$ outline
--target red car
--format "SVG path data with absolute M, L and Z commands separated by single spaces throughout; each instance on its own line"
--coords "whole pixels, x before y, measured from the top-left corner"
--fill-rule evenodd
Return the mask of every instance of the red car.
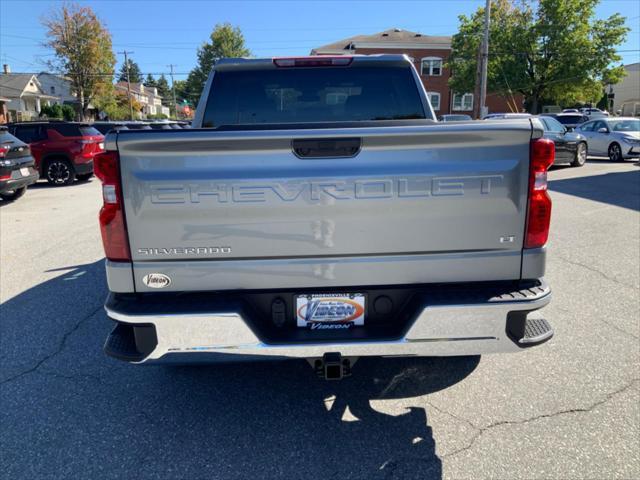
M 104 151 L 104 137 L 98 130 L 87 124 L 67 122 L 50 122 L 29 122 L 9 124 L 10 133 L 29 145 L 41 178 L 46 178 L 51 185 L 69 185 L 76 179 L 83 181 L 88 180 L 93 174 L 93 160 L 95 155 Z

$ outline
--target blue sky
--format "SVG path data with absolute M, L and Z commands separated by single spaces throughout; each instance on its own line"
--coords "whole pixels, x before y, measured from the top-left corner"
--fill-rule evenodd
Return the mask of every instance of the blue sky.
M 207 39 L 216 23 L 229 22 L 240 27 L 254 56 L 306 55 L 314 47 L 358 34 L 368 34 L 396 27 L 432 35 L 448 35 L 456 32 L 458 14 L 468 14 L 476 10 L 485 1 L 463 0 L 431 1 L 427 0 L 405 1 L 252 1 L 102 0 L 78 2 L 92 8 L 112 33 L 115 51 L 134 51 L 132 57 L 140 66 L 144 74 L 168 72 L 168 64 L 176 64 L 177 78 L 184 78 L 195 63 L 197 47 Z M 39 21 L 62 3 L 57 1 L 29 0 L 0 0 L 0 60 L 11 65 L 13 72 L 46 70 L 43 62 L 51 58 L 51 51 L 40 45 L 45 39 L 45 31 Z M 640 62 L 640 2 L 636 0 L 604 0 L 598 7 L 597 16 L 602 19 L 618 11 L 626 16 L 628 25 L 632 30 L 621 50 L 635 50 L 622 53 L 624 63 Z

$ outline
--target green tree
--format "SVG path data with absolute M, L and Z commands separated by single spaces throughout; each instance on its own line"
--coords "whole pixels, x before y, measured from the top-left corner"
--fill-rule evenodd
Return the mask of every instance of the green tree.
M 151 73 L 147 74 L 144 84 L 147 87 L 157 87 L 158 84 L 156 80 Z
M 74 109 L 71 105 L 66 105 L 54 104 L 52 105 L 43 105 L 41 108 L 40 116 L 45 117 L 49 119 L 62 119 L 68 121 L 74 121 L 76 113 Z
M 176 97 L 176 101 L 178 105 L 183 105 L 186 103 L 191 105 L 188 99 L 187 82 L 186 80 L 175 80 L 173 87 L 175 89 Z M 171 113 L 174 118 L 178 118 L 174 108 L 173 101 L 171 104 Z
M 142 83 L 143 79 L 141 71 L 137 63 L 130 58 L 128 58 L 126 63 L 124 61 L 121 67 L 118 79 L 119 82 L 127 82 L 127 64 L 129 67 L 129 73 L 128 71 L 129 78 L 130 83 Z
M 162 98 L 162 105 L 167 106 L 173 105 L 173 100 L 172 93 L 167 80 L 163 73 L 156 82 L 156 88 L 157 86 L 158 93 Z
M 217 24 L 210 36 L 209 42 L 205 42 L 197 51 L 198 65 L 190 72 L 186 81 L 186 87 L 184 93 L 186 97 L 192 104 L 197 105 L 202 91 L 209 74 L 216 61 L 221 58 L 236 57 L 246 57 L 251 55 L 250 51 L 246 48 L 244 37 L 241 31 L 238 27 L 234 27 L 228 23 L 223 24 Z
M 77 96 L 79 103 L 79 112 L 82 120 L 87 119 L 89 106 L 97 92 L 101 89 L 104 84 L 112 82 L 115 63 L 115 58 L 112 49 L 111 35 L 101 23 L 91 8 L 72 4 L 61 6 L 59 10 L 53 12 L 40 22 L 47 28 L 47 35 L 48 41 L 44 44 L 54 50 L 55 59 L 49 63 L 50 67 L 70 78 L 71 84 L 71 91 Z
M 63 115 L 62 106 L 58 104 L 51 105 L 42 105 L 40 112 L 40 117 L 45 117 L 49 119 L 62 119 Z
M 76 114 L 75 110 L 72 106 L 67 104 L 63 104 L 61 107 L 62 113 L 62 118 L 67 121 L 73 121 L 75 118 Z
M 93 103 L 94 107 L 102 114 L 106 114 L 110 119 L 114 119 L 113 114 L 116 108 L 116 102 L 114 85 L 110 83 L 103 86 L 100 90 L 95 96 Z
M 128 97 L 126 93 L 119 91 L 115 91 L 113 96 L 109 97 L 109 102 L 102 106 L 101 111 L 106 114 L 109 120 L 126 120 L 130 119 L 130 109 Z M 134 99 L 132 99 L 132 105 L 135 115 L 142 110 L 142 106 Z
M 176 93 L 176 95 L 178 102 L 182 101 L 187 99 L 187 84 L 186 80 L 177 80 L 174 82 L 174 86 Z
M 595 20 L 595 8 L 600 0 L 540 0 L 536 2 L 513 0 L 496 0 L 492 2 L 488 72 L 488 90 L 508 96 L 514 92 L 522 93 L 529 112 L 538 113 L 544 100 L 560 104 L 571 104 L 600 98 L 604 82 L 616 83 L 625 75 L 622 66 L 611 66 L 622 59 L 616 52 L 616 47 L 624 42 L 629 29 L 624 26 L 625 18 L 617 13 L 604 20 Z M 456 92 L 474 92 L 479 48 L 483 31 L 484 8 L 480 8 L 470 17 L 461 14 L 459 30 L 452 38 L 452 53 L 448 63 L 452 71 L 450 86 Z

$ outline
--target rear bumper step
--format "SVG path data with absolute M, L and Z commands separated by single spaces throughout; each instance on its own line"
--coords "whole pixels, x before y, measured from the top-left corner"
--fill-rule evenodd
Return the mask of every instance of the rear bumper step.
M 156 348 L 157 344 L 156 330 L 153 325 L 127 324 L 118 322 L 113 330 L 108 336 L 104 346 L 104 350 L 108 355 L 118 359 L 134 363 L 142 361 Z
M 144 356 L 138 351 L 136 347 L 133 327 L 129 325 L 118 323 L 113 330 L 108 336 L 104 346 L 104 350 L 108 355 L 118 359 L 131 362 L 135 362 L 143 360 Z
M 504 285 L 462 285 L 410 287 L 415 292 L 405 309 L 387 319 L 388 326 L 403 321 L 401 332 L 388 337 L 380 336 L 380 332 L 393 331 L 379 326 L 357 327 L 345 332 L 337 331 L 316 339 L 310 331 L 293 330 L 290 337 L 269 337 L 263 328 L 263 316 L 234 299 L 227 293 L 134 295 L 110 294 L 105 305 L 108 316 L 118 323 L 105 345 L 106 354 L 135 363 L 175 362 L 184 363 L 267 358 L 296 358 L 321 359 L 328 351 L 346 357 L 371 356 L 453 356 L 515 351 L 543 343 L 552 337 L 553 330 L 537 311 L 549 303 L 552 291 L 544 281 L 536 281 L 518 289 Z M 238 298 L 247 298 L 252 293 L 240 292 Z
M 519 341 L 520 345 L 531 346 L 538 345 L 545 342 L 551 338 L 554 333 L 553 329 L 546 319 L 542 318 L 527 318 L 525 325 L 525 329 L 524 336 Z

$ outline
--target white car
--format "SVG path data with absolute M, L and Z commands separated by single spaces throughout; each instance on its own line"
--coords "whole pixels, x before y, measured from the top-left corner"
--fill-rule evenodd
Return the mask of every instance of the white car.
M 604 117 L 608 117 L 609 113 L 600 109 L 596 108 L 581 108 L 580 111 L 583 115 L 586 115 L 590 119 L 594 119 Z
M 590 155 L 601 156 L 608 156 L 611 161 L 621 161 L 627 159 L 640 157 L 640 119 L 631 117 L 602 117 L 584 123 L 575 130 L 587 138 L 588 152 Z

